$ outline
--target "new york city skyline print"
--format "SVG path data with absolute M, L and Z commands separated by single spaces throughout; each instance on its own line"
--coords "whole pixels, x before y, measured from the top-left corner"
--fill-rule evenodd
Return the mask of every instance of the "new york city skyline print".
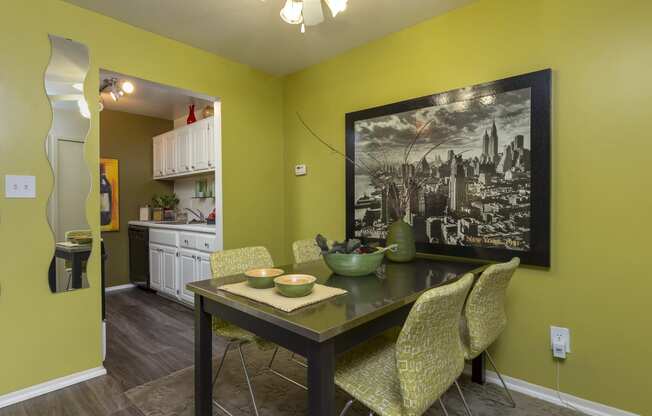
M 495 84 L 480 85 L 420 99 L 418 104 L 400 103 L 391 111 L 388 106 L 378 111 L 360 112 L 347 128 L 354 143 L 347 143 L 347 150 L 353 153 L 355 164 L 349 168 L 349 189 L 348 221 L 354 237 L 381 241 L 386 238 L 388 226 L 399 218 L 411 224 L 418 247 L 457 247 L 469 250 L 505 251 L 518 256 L 532 251 L 532 187 L 533 141 L 546 135 L 533 134 L 533 84 L 520 88 L 496 88 Z

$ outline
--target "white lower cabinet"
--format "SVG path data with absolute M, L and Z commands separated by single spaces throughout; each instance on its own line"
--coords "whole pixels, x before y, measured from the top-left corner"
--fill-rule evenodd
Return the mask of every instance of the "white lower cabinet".
M 194 303 L 194 294 L 186 289 L 186 285 L 193 282 L 211 278 L 210 253 L 218 249 L 215 236 L 210 234 L 163 231 L 151 229 L 149 250 L 150 262 L 150 288 L 159 291 L 170 297 L 189 303 Z
M 162 283 L 162 247 L 158 245 L 150 243 L 149 248 L 150 277 L 150 288 L 154 290 L 160 290 Z
M 197 281 L 204 280 L 211 278 L 210 254 L 201 252 L 194 250 L 189 250 L 183 249 L 179 251 L 180 273 L 179 280 L 181 285 L 180 298 L 190 303 L 194 303 L 194 293 L 186 289 L 187 284 Z

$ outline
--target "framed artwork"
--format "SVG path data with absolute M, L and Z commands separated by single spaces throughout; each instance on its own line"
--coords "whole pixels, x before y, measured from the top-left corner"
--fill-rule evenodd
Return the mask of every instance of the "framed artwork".
M 117 159 L 112 159 L 100 158 L 100 223 L 102 232 L 119 231 L 119 164 Z
M 346 115 L 346 154 L 353 163 L 347 163 L 346 182 L 347 237 L 383 241 L 392 222 L 401 219 L 410 224 L 414 232 L 418 252 L 502 261 L 518 256 L 523 264 L 550 267 L 550 196 L 551 70 L 544 70 L 351 113 Z

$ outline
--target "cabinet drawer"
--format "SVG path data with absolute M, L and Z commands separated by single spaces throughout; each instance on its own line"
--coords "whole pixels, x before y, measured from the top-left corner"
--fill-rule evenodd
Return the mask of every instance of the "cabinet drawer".
M 151 243 L 155 243 L 160 244 L 171 246 L 178 246 L 177 237 L 178 233 L 177 232 L 158 229 L 150 229 L 149 234 L 149 239 Z
M 215 236 L 206 235 L 202 235 L 197 237 L 196 242 L 196 249 L 207 252 L 211 252 L 217 251 L 217 240 Z
M 179 243 L 180 247 L 186 248 L 193 249 L 197 247 L 196 243 L 198 236 L 194 234 L 182 232 L 179 236 Z

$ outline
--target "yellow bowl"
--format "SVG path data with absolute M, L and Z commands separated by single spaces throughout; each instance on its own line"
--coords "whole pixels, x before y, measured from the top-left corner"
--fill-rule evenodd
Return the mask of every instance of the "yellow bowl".
M 249 286 L 259 289 L 263 289 L 270 288 L 274 287 L 274 278 L 283 274 L 285 270 L 274 268 L 260 268 L 246 271 L 245 275 L 247 278 Z

